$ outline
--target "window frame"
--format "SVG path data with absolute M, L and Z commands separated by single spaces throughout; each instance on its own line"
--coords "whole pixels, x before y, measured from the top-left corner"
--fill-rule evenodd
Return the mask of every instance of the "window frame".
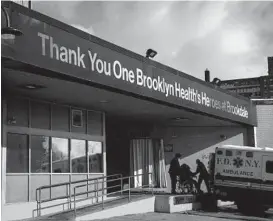
M 266 160 L 265 165 L 265 172 L 269 174 L 273 174 L 273 160 Z M 268 165 L 269 163 L 272 168 L 270 168 L 271 172 L 269 171 L 268 170 Z
M 101 141 L 87 140 L 87 153 L 88 169 L 88 173 L 93 174 L 99 174 L 103 173 L 104 169 L 104 165 L 103 150 L 103 142 Z M 89 156 L 92 156 L 90 155 L 89 154 L 89 142 L 96 142 L 100 143 L 101 147 L 101 153 L 96 153 L 99 154 L 100 154 L 101 162 L 100 161 L 101 165 L 100 166 L 102 170 L 102 172 L 90 172 L 90 167 Z
M 70 173 L 59 173 L 61 174 L 73 174 L 100 175 L 105 173 L 105 159 L 104 155 L 105 147 L 105 113 L 101 111 L 72 106 L 63 104 L 50 102 L 37 99 L 30 98 L 19 96 L 12 96 L 7 99 L 12 99 L 21 100 L 26 102 L 28 107 L 28 126 L 10 125 L 5 125 L 5 133 L 8 134 L 8 133 L 17 134 L 27 135 L 28 143 L 28 172 L 24 173 L 6 173 L 11 175 L 14 174 L 20 174 L 18 175 L 27 174 L 29 175 L 34 174 L 38 175 L 48 174 L 53 175 L 58 173 L 53 173 L 52 168 L 52 147 L 51 145 L 53 137 L 68 139 L 69 141 L 69 154 L 70 152 L 70 140 L 75 139 L 86 140 L 86 151 L 88 151 L 88 141 L 100 142 L 102 151 L 101 156 L 101 172 L 89 172 L 89 164 L 88 153 L 86 154 L 87 166 L 87 173 L 72 173 L 70 165 Z M 50 172 L 46 172 L 41 173 L 31 172 L 31 141 L 30 143 L 31 136 L 44 136 L 49 137 L 50 159 Z M 86 112 L 86 118 L 84 122 L 84 116 L 82 115 L 82 127 L 86 124 L 86 128 L 85 132 L 76 132 L 72 130 L 72 115 L 68 114 L 69 118 L 69 131 L 57 131 L 52 128 L 52 105 L 57 105 L 63 107 L 68 107 L 70 113 L 73 110 L 80 110 L 82 114 Z M 50 113 L 50 129 L 31 128 L 31 103 L 33 102 L 44 103 L 49 105 Z M 88 113 L 97 112 L 101 114 L 101 121 L 102 133 L 101 135 L 89 134 L 88 131 Z M 69 162 L 71 166 L 71 160 L 69 155 Z M 7 118 L 5 115 L 5 119 Z
M 225 156 L 230 157 L 234 156 L 233 155 L 233 151 L 231 150 L 226 150 L 225 152 Z
M 3 100 L 2 108 L 3 112 L 2 117 L 3 115 L 3 148 L 6 150 L 2 153 L 5 160 L 7 160 L 7 136 L 9 133 L 14 134 L 27 135 L 28 161 L 27 165 L 28 167 L 28 171 L 23 173 L 15 173 L 7 172 L 7 167 L 6 163 L 3 168 L 5 172 L 3 179 L 5 183 L 8 177 L 17 176 L 23 176 L 27 177 L 28 182 L 27 186 L 28 198 L 27 202 L 31 202 L 33 200 L 32 177 L 43 176 L 45 175 L 49 177 L 49 184 L 54 184 L 54 177 L 61 176 L 68 176 L 69 180 L 73 180 L 73 176 L 82 175 L 86 176 L 88 178 L 99 176 L 103 176 L 106 171 L 106 161 L 104 152 L 105 150 L 105 112 L 97 110 L 93 110 L 82 107 L 77 107 L 69 105 L 58 103 L 50 102 L 38 99 L 25 97 L 16 95 L 12 95 L 5 98 Z M 71 157 L 69 156 L 69 173 L 52 173 L 52 151 L 51 142 L 52 137 L 56 137 L 61 138 L 68 139 L 69 143 L 69 153 L 70 155 L 70 139 L 80 139 L 86 141 L 86 149 L 87 147 L 87 142 L 90 141 L 100 142 L 102 146 L 101 163 L 101 168 L 100 172 L 89 172 L 89 162 L 87 157 L 87 172 L 85 173 L 71 173 L 71 163 L 70 161 Z M 44 136 L 49 137 L 50 161 L 50 171 L 46 173 L 44 172 L 39 173 L 31 171 L 31 148 L 32 150 L 31 141 L 31 136 Z M 35 128 L 31 126 L 31 121 L 33 120 L 31 117 L 31 109 L 32 109 L 30 104 L 32 101 L 37 102 L 44 103 L 49 105 L 50 117 L 50 128 L 47 129 Z M 27 124 L 22 125 L 12 124 L 8 124 L 8 117 L 7 113 L 8 105 L 10 99 L 17 99 L 25 102 L 27 110 Z M 52 113 L 52 105 L 57 105 L 63 107 L 65 107 L 69 109 L 68 116 L 69 126 L 68 131 L 55 130 L 52 126 L 52 122 L 53 118 Z M 100 125 L 102 132 L 101 134 L 93 133 L 88 133 L 88 111 L 92 112 L 97 112 L 101 114 L 101 120 Z M 79 132 L 73 131 L 71 115 L 71 109 L 79 109 L 83 112 L 82 121 L 82 125 L 83 129 Z M 50 193 L 51 196 L 51 190 Z
M 50 137 L 50 149 L 51 157 L 50 164 L 51 162 L 50 168 L 51 166 L 51 172 L 49 172 L 53 175 L 58 174 L 71 174 L 71 163 L 70 146 L 70 138 L 65 138 L 59 137 L 53 136 L 55 137 Z M 53 147 L 52 149 L 53 140 L 54 138 L 59 139 L 67 140 L 67 150 L 68 158 L 67 156 L 68 162 L 68 170 L 70 171 L 66 172 L 54 172 L 53 169 Z
M 42 174 L 50 174 L 52 170 L 52 156 L 51 145 L 52 147 L 51 143 L 51 139 L 52 137 L 41 135 L 37 135 L 29 134 L 28 136 L 30 141 L 29 150 L 30 154 L 29 165 L 30 163 L 30 168 L 29 173 L 32 174 L 37 174 L 35 175 Z M 32 141 L 32 137 L 44 137 L 48 138 L 48 149 L 49 153 L 48 151 L 49 157 L 48 155 L 49 168 L 49 172 L 32 172 L 32 148 L 33 150 Z
M 87 160 L 88 158 L 87 147 L 86 143 L 88 142 L 87 140 L 79 139 L 72 139 L 74 138 L 70 139 L 70 157 L 71 169 L 70 173 L 73 174 L 85 174 L 87 173 L 88 175 L 88 165 Z M 85 168 L 86 168 L 85 172 L 73 172 L 73 166 L 71 154 L 72 152 L 72 142 L 73 140 L 84 141 L 84 143 L 85 155 L 83 156 L 85 159 Z
M 246 153 L 246 157 L 249 158 L 253 158 L 254 157 L 254 153 L 251 151 L 247 151 Z
M 20 174 L 18 175 L 30 174 L 31 169 L 30 166 L 30 160 L 31 162 L 30 156 L 31 152 L 30 154 L 30 138 L 29 134 L 12 132 L 7 132 L 7 143 L 6 160 L 6 164 L 5 173 L 8 174 Z M 26 167 L 27 165 L 27 169 L 26 171 L 28 172 L 10 172 L 6 171 L 8 170 L 8 148 L 9 150 L 8 144 L 8 140 L 9 134 L 15 135 L 19 135 L 26 136 L 26 141 L 27 153 L 26 157 L 27 155 L 27 162 Z
M 83 110 L 79 109 L 72 108 L 71 111 L 71 125 L 74 127 L 78 128 L 82 128 L 83 126 Z M 74 114 L 77 113 L 80 115 L 80 120 L 81 118 L 80 122 L 80 125 L 75 125 L 74 122 Z

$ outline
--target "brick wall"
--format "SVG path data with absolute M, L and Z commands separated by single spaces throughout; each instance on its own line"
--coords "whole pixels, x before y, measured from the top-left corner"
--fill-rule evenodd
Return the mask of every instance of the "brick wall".
M 260 147 L 273 147 L 273 105 L 257 105 L 257 120 L 258 124 L 256 130 L 256 138 L 257 146 Z
M 170 127 L 166 128 L 162 127 L 160 128 L 158 127 L 154 129 L 153 134 L 154 137 L 163 137 L 165 145 L 169 144 L 173 145 L 173 152 L 165 152 L 166 168 L 168 173 L 169 165 L 171 160 L 174 156 L 178 152 L 182 154 L 183 158 L 180 163 L 185 163 L 190 166 L 192 171 L 196 171 L 196 158 L 200 159 L 207 167 L 209 153 L 213 152 L 215 148 L 221 145 L 227 144 L 236 145 L 247 145 L 248 141 L 247 136 L 247 129 L 240 127 Z M 169 175 L 167 174 L 168 189 L 170 190 L 170 184 L 171 186 Z M 222 138 L 224 134 L 225 138 Z M 204 189 L 204 186 L 201 187 Z

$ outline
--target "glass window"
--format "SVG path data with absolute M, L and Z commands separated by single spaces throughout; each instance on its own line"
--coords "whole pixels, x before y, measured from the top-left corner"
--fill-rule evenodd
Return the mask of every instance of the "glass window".
M 7 137 L 7 173 L 28 173 L 29 163 L 29 158 L 28 153 L 29 155 L 28 148 L 28 137 L 27 135 L 17 134 L 13 134 L 9 133 Z
M 93 135 L 102 136 L 103 134 L 103 120 L 102 113 L 93 111 L 88 111 L 88 134 Z
M 50 105 L 46 103 L 34 102 L 32 100 L 31 105 L 31 127 L 35 128 L 46 129 L 50 129 Z
M 72 171 L 74 173 L 87 173 L 87 169 L 86 150 L 86 141 L 84 140 L 80 140 L 72 139 L 71 142 L 71 153 Z
M 53 130 L 62 131 L 69 131 L 69 115 L 70 111 L 69 107 L 62 106 L 56 105 L 52 105 L 52 128 Z
M 218 155 L 222 155 L 224 153 L 220 150 L 218 150 L 217 153 Z
M 246 152 L 246 157 L 251 158 L 253 158 L 253 152 Z
M 226 150 L 226 156 L 232 156 L 232 151 L 228 150 Z
M 53 137 L 52 140 L 52 172 L 55 173 L 68 173 L 70 172 L 69 165 L 69 152 L 68 139 L 60 138 Z
M 273 161 L 267 161 L 266 164 L 266 173 L 273 173 Z
M 18 99 L 17 99 L 12 98 L 7 101 L 7 123 L 8 125 L 17 126 L 28 127 L 28 121 L 29 117 L 28 116 L 29 112 L 28 107 L 28 100 Z
M 88 151 L 89 169 L 89 173 L 102 173 L 103 171 L 103 161 L 102 148 L 102 144 L 101 142 L 89 141 L 88 142 Z
M 31 172 L 34 173 L 49 173 L 50 171 L 50 160 L 49 141 L 49 137 L 41 136 L 31 136 Z

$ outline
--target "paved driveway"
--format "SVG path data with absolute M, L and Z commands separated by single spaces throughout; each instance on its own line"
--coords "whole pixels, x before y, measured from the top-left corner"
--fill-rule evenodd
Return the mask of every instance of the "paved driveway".
M 179 214 L 175 214 L 155 213 L 145 213 L 147 214 L 129 215 L 120 217 L 116 217 L 107 219 L 103 219 L 101 220 L 108 221 L 227 221 L 230 219 L 224 219 L 212 217 L 197 216 L 193 215 Z M 100 220 L 95 220 L 98 221 Z
M 253 217 L 245 216 L 239 213 L 237 210 L 236 206 L 227 206 L 225 207 L 221 207 L 221 208 L 218 212 L 214 213 L 206 212 L 197 212 L 191 211 L 190 210 L 188 214 L 178 213 L 169 214 L 163 213 L 151 213 L 131 215 L 123 216 L 119 217 L 115 217 L 107 219 L 103 219 L 103 220 L 108 221 L 229 221 L 233 220 L 236 221 L 272 221 L 273 219 L 273 210 L 268 211 L 265 217 L 266 218 Z M 95 221 L 99 221 L 101 220 L 97 220 Z

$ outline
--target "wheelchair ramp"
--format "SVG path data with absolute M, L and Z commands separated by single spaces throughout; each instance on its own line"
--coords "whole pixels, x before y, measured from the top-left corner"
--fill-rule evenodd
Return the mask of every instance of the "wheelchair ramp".
M 115 216 L 119 216 L 131 214 L 137 214 L 141 213 L 154 212 L 154 201 L 155 197 L 148 195 L 142 195 L 136 194 L 138 195 L 131 195 L 131 199 L 129 203 L 128 196 L 124 195 L 124 197 L 117 197 L 117 198 L 105 201 L 104 205 L 100 204 L 95 204 L 77 209 L 76 218 L 73 210 L 67 211 L 54 214 L 50 215 L 47 215 L 30 219 L 26 219 L 23 221 L 44 221 L 48 220 L 53 221 L 74 221 L 99 219 L 110 218 Z
M 113 217 L 123 216 L 126 215 L 139 214 L 151 212 L 154 212 L 155 197 L 150 195 L 135 195 L 130 199 L 132 199 L 128 204 L 128 199 L 126 199 L 122 201 L 121 200 L 119 204 L 111 205 L 107 206 L 107 209 L 102 210 L 100 209 L 94 212 L 84 215 L 78 215 L 76 219 L 76 221 L 84 221 L 88 220 L 105 219 Z

